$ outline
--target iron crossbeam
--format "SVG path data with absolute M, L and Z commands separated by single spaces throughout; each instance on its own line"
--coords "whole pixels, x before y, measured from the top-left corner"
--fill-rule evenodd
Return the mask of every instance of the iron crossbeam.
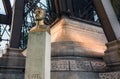
M 10 2 L 10 0 L 2 0 L 2 1 L 4 5 L 5 10 L 7 19 L 8 19 L 9 25 L 11 23 L 12 17 L 12 10 Z
M 5 24 L 10 25 L 10 19 L 5 15 L 0 14 L 0 22 L 1 24 Z

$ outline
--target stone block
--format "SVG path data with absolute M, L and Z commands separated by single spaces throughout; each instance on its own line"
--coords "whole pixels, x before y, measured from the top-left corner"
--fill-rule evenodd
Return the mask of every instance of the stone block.
M 75 71 L 92 71 L 92 69 L 89 61 L 80 61 L 76 60 L 78 61 L 74 60 L 70 60 L 70 70 Z
M 69 61 L 67 60 L 52 60 L 51 63 L 51 70 L 54 71 L 59 71 L 57 70 L 62 71 L 69 71 Z
M 105 60 L 107 65 L 110 66 L 120 65 L 120 40 L 117 40 L 110 42 L 106 44 L 107 48 L 107 50 L 105 52 L 104 60 Z
M 91 61 L 91 66 L 92 64 L 93 71 L 105 71 L 106 67 L 106 66 L 105 62 L 101 61 Z
M 51 79 L 100 79 L 97 77 L 99 77 L 98 73 L 88 72 L 74 72 L 70 71 L 68 72 L 51 72 Z

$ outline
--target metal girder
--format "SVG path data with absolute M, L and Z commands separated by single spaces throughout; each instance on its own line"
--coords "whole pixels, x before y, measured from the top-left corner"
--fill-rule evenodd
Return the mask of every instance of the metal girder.
M 6 14 L 7 15 L 12 16 L 12 10 L 10 2 L 10 0 L 2 0 L 2 2 L 3 2 Z
M 93 2 L 96 8 L 98 15 L 103 26 L 103 29 L 108 40 L 108 41 L 112 41 L 117 39 L 114 32 L 112 28 L 112 26 L 107 15 L 104 7 L 101 1 L 102 0 L 93 0 Z
M 19 48 L 21 35 L 21 31 L 22 25 L 24 21 L 23 19 L 24 7 L 24 0 L 15 0 L 15 5 L 13 9 L 13 16 L 12 14 L 13 17 L 12 18 L 11 31 L 10 46 L 12 48 Z
M 5 15 L 0 14 L 0 22 L 1 24 L 5 24 L 10 25 L 10 19 Z
M 11 25 L 9 24 L 11 24 L 12 16 L 12 10 L 10 2 L 10 0 L 2 0 L 5 10 L 6 14 L 6 19 L 4 23 Z M 3 20 L 4 22 L 4 19 Z M 7 20 L 7 21 L 6 22 L 6 20 Z M 7 22 L 9 23 L 6 23 Z

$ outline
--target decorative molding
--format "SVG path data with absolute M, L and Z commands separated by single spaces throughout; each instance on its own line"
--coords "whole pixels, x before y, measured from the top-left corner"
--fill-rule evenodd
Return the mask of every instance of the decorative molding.
M 99 79 L 120 79 L 120 72 L 108 72 L 106 73 L 99 73 Z
M 80 72 L 84 71 L 88 72 L 89 71 L 94 71 L 92 72 L 97 71 L 105 71 L 106 66 L 104 62 L 100 61 L 88 60 L 81 60 L 77 59 L 79 60 L 73 59 L 68 59 L 70 60 L 64 59 L 61 59 L 57 60 L 52 60 L 51 63 L 51 71 L 82 71 Z

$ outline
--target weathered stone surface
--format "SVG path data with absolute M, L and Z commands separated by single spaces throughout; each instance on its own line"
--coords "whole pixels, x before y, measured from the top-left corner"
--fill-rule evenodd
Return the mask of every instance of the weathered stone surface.
M 78 58 L 76 60 L 75 58 L 73 59 L 60 58 L 58 59 L 52 59 L 51 64 L 51 71 L 73 71 L 86 72 L 90 72 L 88 71 L 92 72 L 101 71 L 106 71 L 106 65 L 103 61 L 99 60 L 98 61 L 96 60 L 97 61 L 88 59 L 86 60 L 87 59 L 83 60 L 82 58 L 82 60 Z
M 63 51 L 64 55 L 66 55 L 66 51 L 69 51 L 70 54 L 73 55 L 71 54 L 79 55 L 79 53 L 83 55 L 85 54 L 89 54 L 90 57 L 90 55 L 93 56 L 102 57 L 104 54 L 104 52 L 106 49 L 105 43 L 107 43 L 107 41 L 104 33 L 102 29 L 103 28 L 97 27 L 94 25 L 86 24 L 88 23 L 79 22 L 75 20 L 69 19 L 65 17 L 61 17 L 63 18 L 53 26 L 52 25 L 51 32 L 51 41 L 52 43 L 56 42 L 66 42 L 68 41 L 77 42 L 77 44 L 72 45 L 70 42 L 70 45 L 65 43 L 65 45 L 64 47 L 64 43 L 62 44 L 60 43 L 59 45 L 55 45 L 53 49 L 53 50 L 56 52 L 51 52 L 55 54 L 53 55 L 59 54 L 59 56 Z M 58 50 L 54 50 L 55 49 L 57 49 L 57 47 L 61 48 Z M 57 52 L 62 51 L 59 53 Z M 76 45 L 75 48 L 74 45 Z M 72 46 L 74 47 L 73 49 Z
M 117 40 L 110 42 L 106 44 L 107 48 L 107 50 L 105 52 L 104 60 L 105 60 L 107 65 L 110 66 L 120 65 L 120 40 Z
M 70 71 L 68 72 L 52 72 L 51 75 L 51 79 L 100 79 L 98 77 L 100 76 L 96 73 L 90 72 L 74 72 Z
M 24 77 L 24 73 L 25 61 L 25 57 L 21 54 L 22 50 L 13 48 L 7 48 L 7 52 L 6 50 L 7 53 L 4 54 L 3 57 L 0 58 L 0 79 L 23 79 Z
M 100 62 L 93 60 L 95 61 L 91 61 L 91 66 L 92 64 L 93 71 L 105 71 L 106 70 L 106 66 L 105 62 L 101 61 L 98 61 Z
M 99 79 L 120 79 L 120 72 L 107 72 L 105 73 L 99 73 Z
M 90 66 L 90 61 L 86 61 L 74 60 L 70 60 L 70 70 L 75 71 L 92 71 L 91 64 Z
M 79 44 L 82 42 L 70 41 L 63 41 L 59 42 L 54 42 L 50 45 L 52 46 L 51 50 L 52 54 L 50 54 L 54 57 L 55 56 L 78 56 L 91 57 L 96 57 L 94 58 L 99 57 L 101 58 L 103 56 L 100 54 L 98 54 L 98 52 L 87 50 L 83 45 L 85 44 Z
M 54 71 L 58 70 L 63 71 L 61 70 L 68 71 L 69 69 L 69 61 L 67 60 L 56 60 L 58 61 L 54 60 L 51 62 L 51 70 Z

